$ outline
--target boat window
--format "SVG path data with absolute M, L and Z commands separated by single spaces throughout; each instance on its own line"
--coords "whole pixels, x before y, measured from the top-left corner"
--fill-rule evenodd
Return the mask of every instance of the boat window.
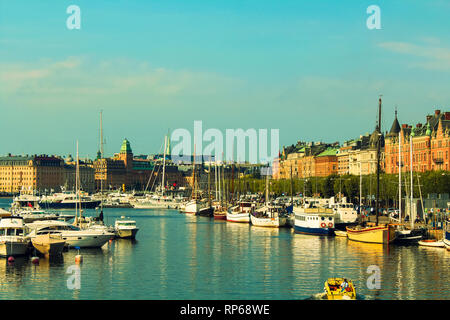
M 0 229 L 0 236 L 6 235 L 5 234 L 5 230 L 4 229 Z
M 12 236 L 15 235 L 15 229 L 7 229 L 7 234 L 8 236 Z
M 329 218 L 330 222 L 332 219 L 330 216 Z
M 325 218 L 323 217 L 321 217 L 321 220 L 325 220 Z
M 16 235 L 23 235 L 23 230 L 21 229 L 16 229 Z

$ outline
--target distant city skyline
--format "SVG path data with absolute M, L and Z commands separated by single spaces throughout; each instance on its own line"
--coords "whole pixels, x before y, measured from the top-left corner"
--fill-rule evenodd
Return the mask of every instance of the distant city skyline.
M 343 142 L 374 131 L 379 94 L 383 94 L 382 131 L 389 131 L 397 105 L 399 123 L 424 123 L 426 115 L 437 109 L 448 112 L 450 103 L 450 35 L 447 31 L 450 3 L 441 0 L 427 1 L 362 1 L 358 3 L 282 1 L 174 1 L 161 3 L 137 1 L 59 1 L 29 2 L 22 0 L 12 2 L 0 0 L 0 126 L 2 134 L 0 154 L 36 154 L 75 155 L 78 139 L 81 157 L 95 158 L 99 145 L 99 114 L 102 109 L 106 157 L 119 151 L 123 139 L 128 138 L 135 154 L 157 154 L 168 131 L 183 128 L 193 131 L 194 120 L 202 120 L 205 128 L 230 129 L 280 129 L 280 147 L 301 141 Z M 381 30 L 369 30 L 366 26 L 366 8 L 373 4 L 379 5 L 381 12 Z M 67 7 L 74 4 L 81 8 L 81 30 L 70 30 L 66 28 Z

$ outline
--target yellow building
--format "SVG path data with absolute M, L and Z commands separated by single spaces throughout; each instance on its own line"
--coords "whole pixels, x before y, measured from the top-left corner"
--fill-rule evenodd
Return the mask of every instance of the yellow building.
M 64 183 L 64 161 L 60 158 L 53 156 L 44 155 L 36 156 L 15 156 L 9 155 L 5 157 L 0 157 L 0 192 L 9 193 L 17 193 L 22 190 L 30 193 L 34 190 L 43 192 L 47 190 L 59 188 Z

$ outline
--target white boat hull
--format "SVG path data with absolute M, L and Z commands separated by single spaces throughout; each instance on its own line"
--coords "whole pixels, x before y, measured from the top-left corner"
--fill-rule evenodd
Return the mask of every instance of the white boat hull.
M 10 256 L 16 256 L 25 255 L 27 252 L 28 244 L 24 242 L 5 241 L 0 243 L 0 256 L 5 256 L 3 257 Z
M 226 220 L 231 222 L 244 223 L 249 223 L 250 221 L 250 214 L 248 213 L 231 213 L 227 212 Z
M 276 217 L 272 218 L 268 217 L 259 218 L 254 216 L 255 215 L 251 215 L 251 221 L 252 225 L 256 226 L 265 227 L 271 227 L 276 228 L 284 226 L 287 224 L 287 218 L 281 217 Z

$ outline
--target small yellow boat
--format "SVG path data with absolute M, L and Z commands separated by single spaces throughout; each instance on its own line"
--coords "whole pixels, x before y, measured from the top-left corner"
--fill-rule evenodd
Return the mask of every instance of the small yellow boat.
M 356 300 L 356 291 L 354 286 L 351 280 L 347 280 L 342 278 L 329 278 L 325 283 L 325 292 L 328 300 Z M 341 285 L 344 281 L 344 279 L 348 283 L 347 287 L 343 290 Z

